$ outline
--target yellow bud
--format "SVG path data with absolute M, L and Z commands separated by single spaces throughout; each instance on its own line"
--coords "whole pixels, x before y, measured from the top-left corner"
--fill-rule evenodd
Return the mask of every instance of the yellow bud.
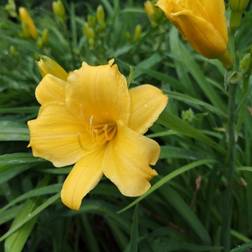
M 40 60 L 37 62 L 38 68 L 42 77 L 43 77 L 47 74 L 51 74 L 63 80 L 66 80 L 68 76 L 68 74 L 57 62 L 46 56 L 42 56 Z
M 48 29 L 44 29 L 42 32 L 42 34 L 40 38 L 38 39 L 37 44 L 39 48 L 41 48 L 45 46 L 48 42 Z
M 140 41 L 142 34 L 142 27 L 139 23 L 135 28 L 134 35 L 134 41 L 136 42 Z
M 248 5 L 250 0 L 230 0 L 230 5 L 232 10 L 238 12 L 243 12 L 246 8 Z
M 146 1 L 144 4 L 144 9 L 148 17 L 153 17 L 155 13 L 155 8 L 151 1 Z
M 20 7 L 19 10 L 19 16 L 22 24 L 23 32 L 23 33 L 29 37 L 33 37 L 31 38 L 36 39 L 38 35 L 35 24 L 34 24 L 33 20 L 30 15 L 27 9 L 23 7 Z
M 96 17 L 99 25 L 103 27 L 105 26 L 105 14 L 104 9 L 102 5 L 99 5 L 96 11 Z
M 83 32 L 85 36 L 86 36 L 89 41 L 89 39 L 93 39 L 95 38 L 95 34 L 93 28 L 91 28 L 87 22 L 85 22 L 83 28 Z
M 55 16 L 63 20 L 65 20 L 66 16 L 65 9 L 63 3 L 59 0 L 55 1 L 52 4 L 52 8 Z
M 154 26 L 156 25 L 156 15 L 155 17 L 156 11 L 155 6 L 153 5 L 151 1 L 146 1 L 144 4 L 144 9 L 146 13 L 151 24 Z

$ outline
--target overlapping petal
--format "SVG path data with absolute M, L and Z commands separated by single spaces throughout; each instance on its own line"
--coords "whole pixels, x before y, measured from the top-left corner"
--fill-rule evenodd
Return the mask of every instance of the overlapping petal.
M 65 90 L 66 82 L 50 74 L 47 74 L 41 81 L 37 87 L 35 93 L 36 98 L 41 105 L 44 105 L 50 103 L 59 103 L 64 104 L 65 100 Z
M 191 43 L 192 47 L 200 53 L 209 58 L 220 58 L 225 52 L 227 48 L 228 37 L 227 30 L 227 26 L 225 18 L 225 8 L 223 0 L 178 0 L 159 0 L 157 4 L 159 8 L 163 10 L 169 20 L 174 23 L 181 32 L 186 40 Z
M 81 160 L 77 162 L 70 173 L 67 177 L 63 185 L 61 192 L 61 198 L 63 203 L 71 209 L 78 210 L 80 207 L 82 200 L 87 193 L 93 189 L 100 180 L 102 176 L 102 165 L 104 152 L 103 148 L 95 151 L 87 153 L 83 156 Z
M 227 24 L 225 14 L 225 2 L 222 0 L 201 0 L 201 2 L 208 14 L 209 19 L 215 28 L 223 38 L 226 43 L 228 42 L 228 35 Z
M 63 105 L 57 104 L 50 104 L 50 105 L 42 107 L 39 115 L 37 119 L 29 121 L 28 123 L 30 134 L 30 146 L 32 147 L 33 155 L 35 156 L 44 158 L 50 161 L 57 167 L 73 164 L 79 160 L 83 155 L 84 151 L 85 150 L 81 147 L 85 145 L 89 146 L 91 141 L 92 141 L 89 136 L 84 130 L 81 122 L 77 120 L 67 111 Z
M 173 21 L 181 31 L 186 39 L 191 43 L 192 47 L 203 55 L 209 58 L 214 58 L 219 56 L 223 54 L 226 50 L 227 46 L 226 42 L 220 34 L 214 27 L 211 23 L 200 17 L 195 16 L 191 11 L 182 11 L 172 15 Z
M 127 122 L 129 117 L 129 113 L 130 99 L 128 91 L 127 82 L 124 76 L 119 72 L 117 65 L 113 65 L 111 61 L 108 65 L 92 66 L 85 64 L 78 70 L 71 73 L 68 78 L 68 84 L 66 90 L 67 95 L 66 100 L 67 105 L 72 112 L 77 116 L 87 121 L 92 120 L 103 122 L 106 121 L 106 122 L 120 120 Z
M 163 94 L 161 90 L 151 85 L 146 84 L 130 89 L 131 105 L 129 122 L 128 126 L 135 131 L 141 134 L 145 133 L 148 129 L 157 119 L 160 114 L 166 106 L 168 101 L 168 97 Z
M 126 127 L 122 125 L 118 125 L 118 130 L 117 135 L 108 145 L 104 156 L 103 167 L 103 171 L 106 177 L 110 179 L 118 188 L 123 195 L 128 196 L 137 196 L 141 195 L 147 191 L 151 187 L 149 181 L 153 176 L 157 175 L 156 171 L 149 167 L 150 164 L 154 165 L 157 161 L 159 157 L 160 152 L 160 148 L 158 144 L 153 140 L 141 135 Z

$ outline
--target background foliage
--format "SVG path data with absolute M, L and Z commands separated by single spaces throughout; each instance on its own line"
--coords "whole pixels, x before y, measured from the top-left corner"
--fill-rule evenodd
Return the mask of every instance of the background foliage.
M 3 2 L 0 7 L 0 208 L 0 250 L 13 252 L 24 251 L 46 251 L 61 252 L 88 251 L 92 252 L 107 251 L 145 252 L 196 251 L 222 252 L 221 229 L 225 215 L 229 210 L 223 198 L 226 182 L 223 172 L 225 164 L 227 109 L 227 87 L 223 84 L 225 70 L 218 61 L 205 59 L 194 52 L 180 37 L 178 33 L 157 10 L 157 25 L 151 24 L 143 8 L 144 1 L 130 0 L 64 1 L 67 16 L 64 22 L 53 14 L 50 1 L 17 1 L 18 6 L 22 5 L 28 7 L 39 32 L 39 41 L 44 30 L 48 29 L 48 42 L 41 45 L 38 41 L 22 37 L 20 20 L 9 15 Z M 34 96 L 34 90 L 41 78 L 36 63 L 41 55 L 46 55 L 56 60 L 68 71 L 80 67 L 82 60 L 92 64 L 103 64 L 113 56 L 132 87 L 141 83 L 153 83 L 169 95 L 169 105 L 160 118 L 148 133 L 149 137 L 155 138 L 160 144 L 162 149 L 160 160 L 156 168 L 160 175 L 153 180 L 153 187 L 147 194 L 135 200 L 123 197 L 111 182 L 104 179 L 86 198 L 79 212 L 70 211 L 59 201 L 59 192 L 65 177 L 71 167 L 56 169 L 47 161 L 32 157 L 31 152 L 27 147 L 29 137 L 26 122 L 37 115 L 38 105 Z M 251 80 L 247 74 L 239 87 L 239 116 L 236 129 L 237 135 L 237 144 L 236 171 L 232 196 L 234 200 L 232 224 L 232 252 L 248 251 L 252 246 L 252 121 L 251 113 L 252 105 Z M 236 35 L 237 54 L 240 59 L 251 49 L 252 41 L 251 25 L 252 21 L 252 12 L 249 8 Z M 105 27 L 100 26 L 96 19 L 96 9 L 100 3 L 105 9 Z M 94 31 L 93 42 L 83 31 L 84 22 L 88 22 Z

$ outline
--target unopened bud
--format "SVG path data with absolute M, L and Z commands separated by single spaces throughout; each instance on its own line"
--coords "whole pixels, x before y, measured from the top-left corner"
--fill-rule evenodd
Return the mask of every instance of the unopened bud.
M 47 46 L 48 40 L 48 29 L 44 29 L 42 32 L 41 37 L 37 40 L 37 44 L 39 48 L 41 48 L 45 46 L 46 44 Z
M 23 34 L 28 37 L 33 37 L 31 38 L 36 39 L 38 35 L 35 24 L 34 24 L 33 20 L 30 15 L 27 9 L 23 7 L 20 7 L 19 10 L 19 16 L 22 24 Z
M 144 9 L 146 13 L 151 24 L 154 26 L 156 25 L 155 14 L 156 10 L 155 7 L 152 2 L 148 0 L 148 2 L 147 0 L 144 4 Z
M 5 6 L 5 10 L 9 13 L 10 16 L 16 18 L 17 16 L 16 9 L 16 5 L 14 0 L 8 0 L 8 2 Z
M 87 18 L 87 22 L 89 26 L 89 27 L 94 28 L 96 25 L 96 16 L 90 15 L 89 14 Z
M 142 36 L 142 27 L 139 23 L 135 28 L 134 35 L 134 40 L 135 42 L 139 42 Z
M 95 39 L 94 41 L 95 37 L 95 33 L 93 27 L 92 29 L 86 21 L 83 26 L 83 31 L 84 35 L 86 38 L 88 42 L 90 48 L 93 48 L 94 47 Z
M 98 23 L 100 26 L 100 27 L 105 28 L 106 24 L 105 23 L 105 14 L 104 9 L 102 5 L 99 5 L 96 11 L 96 16 Z
M 191 108 L 185 111 L 182 111 L 182 118 L 183 120 L 188 122 L 192 122 L 194 118 L 194 113 L 192 109 Z
M 47 74 L 51 74 L 63 80 L 66 80 L 68 76 L 68 74 L 57 62 L 46 56 L 42 56 L 40 60 L 37 62 L 38 68 L 42 77 L 43 77 Z
M 240 64 L 240 71 L 244 74 L 250 71 L 251 71 L 252 65 L 252 55 L 249 53 L 248 53 L 241 59 Z
M 239 27 L 241 23 L 242 15 L 244 11 L 248 5 L 250 0 L 230 0 L 230 4 L 232 12 L 231 11 L 230 25 L 231 29 L 235 29 Z
M 66 16 L 65 8 L 63 4 L 60 0 L 56 0 L 58 1 L 54 1 L 52 4 L 52 8 L 55 16 L 61 19 L 61 20 L 65 20 Z
M 248 5 L 250 0 L 230 0 L 230 4 L 232 11 L 241 12 L 242 12 L 246 9 Z

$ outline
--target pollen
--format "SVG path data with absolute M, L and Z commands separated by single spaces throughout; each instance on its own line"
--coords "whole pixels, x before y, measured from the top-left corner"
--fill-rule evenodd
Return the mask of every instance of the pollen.
M 97 122 L 92 114 L 89 119 L 89 131 L 92 136 L 96 142 L 99 142 L 104 143 L 109 141 L 113 139 L 117 132 L 117 124 L 114 122 Z

